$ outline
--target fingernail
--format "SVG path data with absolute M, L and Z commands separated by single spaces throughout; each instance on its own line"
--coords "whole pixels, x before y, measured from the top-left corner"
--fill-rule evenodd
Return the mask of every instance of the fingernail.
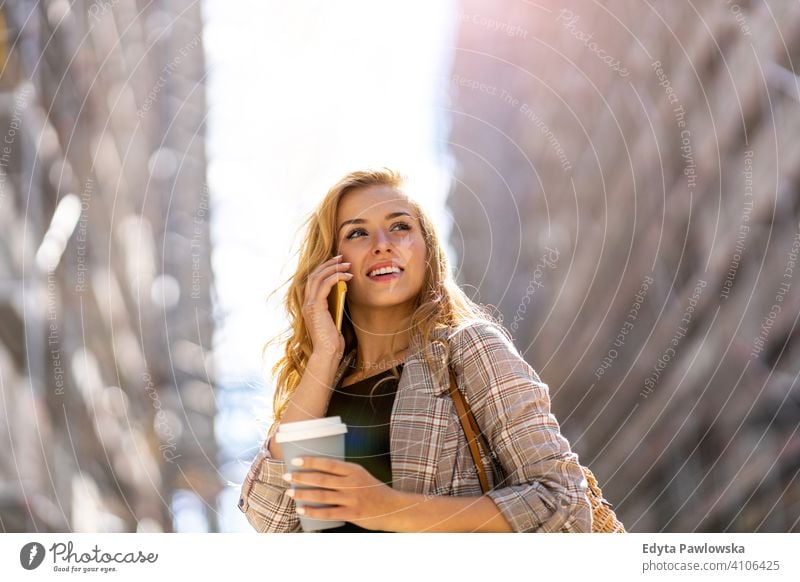
M 289 473 L 286 473 L 282 476 L 285 481 L 291 481 L 292 477 L 293 476 Z
M 305 514 L 305 509 L 302 507 L 297 507 L 297 509 L 296 509 L 298 514 L 303 515 Z
M 286 493 L 288 496 L 293 497 L 294 497 L 295 493 L 294 489 L 288 489 Z
M 295 466 L 302 466 L 303 464 L 303 459 L 299 457 L 292 459 L 291 464 Z

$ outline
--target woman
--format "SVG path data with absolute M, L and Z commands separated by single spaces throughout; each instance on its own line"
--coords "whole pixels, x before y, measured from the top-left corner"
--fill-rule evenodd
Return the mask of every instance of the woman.
M 258 532 L 300 532 L 296 500 L 334 505 L 326 508 L 300 507 L 309 518 L 346 521 L 347 525 L 334 531 L 591 532 L 591 512 L 581 468 L 550 409 L 549 390 L 514 347 L 504 328 L 473 302 L 456 286 L 432 223 L 421 207 L 404 193 L 403 177 L 390 169 L 350 172 L 332 188 L 307 222 L 307 232 L 286 300 L 291 327 L 283 358 L 276 365 L 275 420 L 242 485 L 239 508 Z M 280 423 L 317 418 L 339 414 L 348 426 L 345 461 L 304 456 L 303 472 L 288 475 L 279 444 L 272 439 Z M 503 482 L 493 483 L 490 457 L 482 459 L 493 489 L 484 494 L 449 392 L 449 364 L 503 470 Z M 328 310 L 327 295 L 340 279 L 348 283 L 347 305 L 340 335 Z M 318 490 L 294 489 L 294 484 L 311 485 Z

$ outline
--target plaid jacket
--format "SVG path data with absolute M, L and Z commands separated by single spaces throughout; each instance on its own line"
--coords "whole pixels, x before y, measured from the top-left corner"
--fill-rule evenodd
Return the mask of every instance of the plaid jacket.
M 550 409 L 549 388 L 519 354 L 503 327 L 480 321 L 436 332 L 427 347 L 433 363 L 429 365 L 422 352 L 422 341 L 414 337 L 399 382 L 390 420 L 390 454 L 394 489 L 429 495 L 482 496 L 479 479 L 455 407 L 449 394 L 448 347 L 458 383 L 505 474 L 505 481 L 495 486 L 489 457 L 482 458 L 492 489 L 487 493 L 516 532 L 591 532 L 591 507 L 586 495 L 587 485 L 575 453 L 571 449 Z M 293 498 L 284 494 L 289 485 L 281 478 L 285 471 L 284 461 L 271 458 L 267 445 L 277 429 L 277 424 L 273 424 L 242 485 L 239 508 L 258 532 L 301 532 Z M 350 352 L 342 361 L 333 382 L 337 385 L 355 352 Z

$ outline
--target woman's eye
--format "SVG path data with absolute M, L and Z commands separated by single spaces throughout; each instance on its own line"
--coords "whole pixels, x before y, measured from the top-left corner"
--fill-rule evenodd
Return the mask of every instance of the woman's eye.
M 349 240 L 357 238 L 360 238 L 360 236 L 354 236 L 360 233 L 367 234 L 364 229 L 359 228 L 355 229 L 348 234 L 346 238 Z M 402 227 L 398 230 L 411 230 L 410 225 L 401 222 L 396 224 L 392 225 L 391 230 L 396 230 L 396 227 Z

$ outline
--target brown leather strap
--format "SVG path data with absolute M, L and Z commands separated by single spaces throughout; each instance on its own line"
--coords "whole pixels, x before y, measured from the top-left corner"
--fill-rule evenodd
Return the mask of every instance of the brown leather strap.
M 462 427 L 467 438 L 467 442 L 477 471 L 482 490 L 485 494 L 490 489 L 487 476 L 481 458 L 480 452 L 478 448 L 478 438 L 486 451 L 490 454 L 491 450 L 479 428 L 476 420 L 462 394 L 457 387 L 457 380 L 452 367 L 449 367 L 450 381 L 450 394 L 455 405 Z

